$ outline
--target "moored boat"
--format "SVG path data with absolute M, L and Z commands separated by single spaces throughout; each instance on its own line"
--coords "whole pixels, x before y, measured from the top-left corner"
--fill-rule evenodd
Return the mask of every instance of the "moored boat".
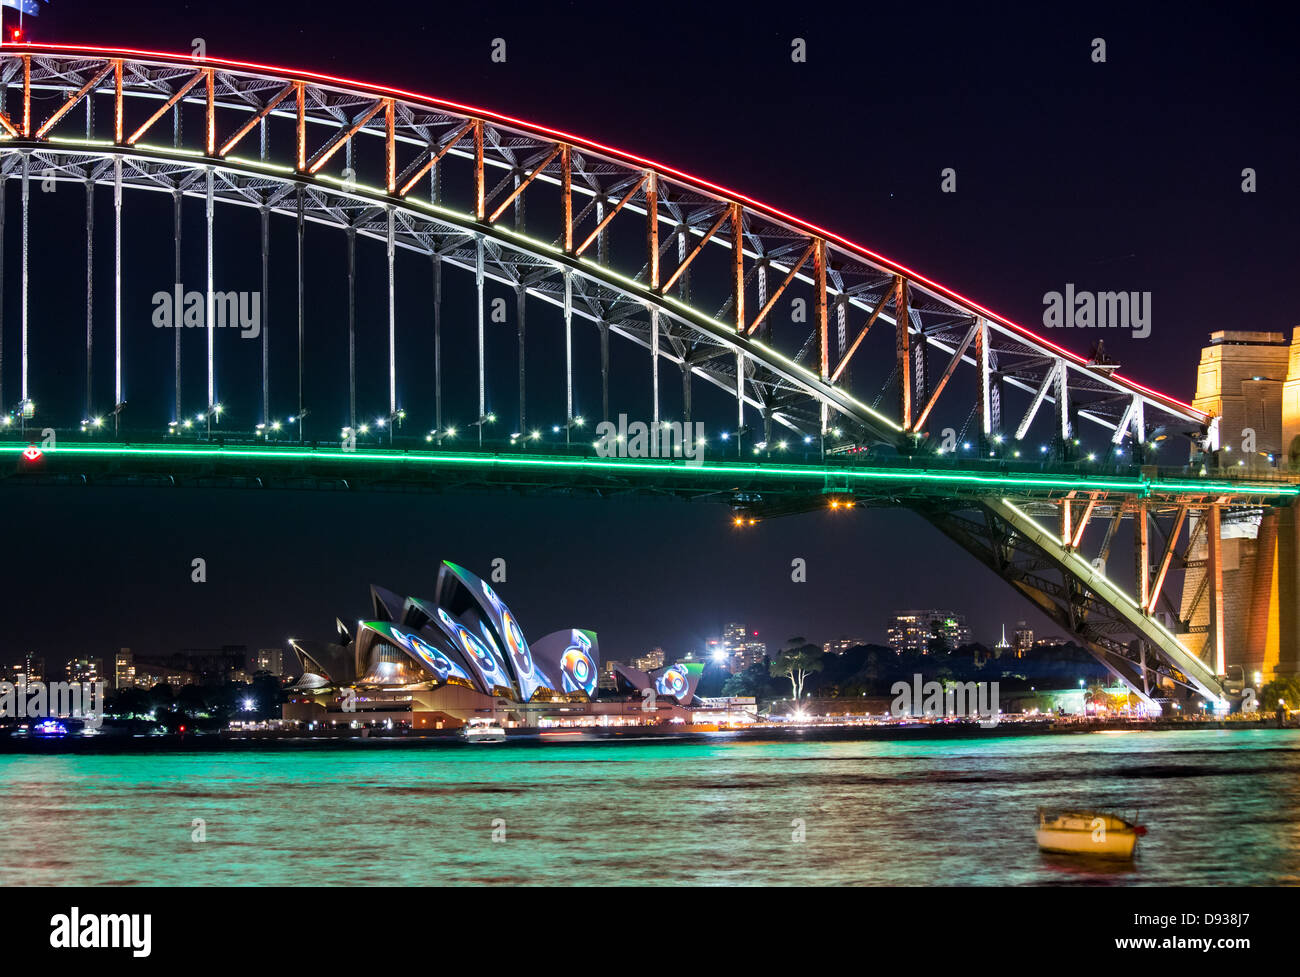
M 467 743 L 503 743 L 507 740 L 505 730 L 497 720 L 472 718 L 459 731 L 460 738 Z
M 1082 809 L 1055 810 L 1040 807 L 1037 812 L 1038 822 L 1036 837 L 1040 850 L 1047 852 L 1084 855 L 1112 859 L 1132 859 L 1138 838 L 1146 833 L 1146 828 L 1112 813 Z

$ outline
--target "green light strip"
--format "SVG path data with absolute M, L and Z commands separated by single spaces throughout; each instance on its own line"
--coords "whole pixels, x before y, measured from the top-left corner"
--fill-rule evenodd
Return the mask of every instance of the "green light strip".
M 46 454 L 90 455 L 227 459 L 286 459 L 418 465 L 477 466 L 638 473 L 670 473 L 711 477 L 747 477 L 858 482 L 889 482 L 961 485 L 1028 490 L 1106 490 L 1147 496 L 1154 492 L 1177 494 L 1215 494 L 1290 497 L 1300 496 L 1300 484 L 1162 481 L 1078 476 L 1021 476 L 888 468 L 871 469 L 748 463 L 707 463 L 696 465 L 664 460 L 583 458 L 549 456 L 462 454 L 414 451 L 317 449 L 290 447 L 240 447 L 92 444 L 74 444 L 44 450 Z M 0 443 L 0 453 L 19 454 L 30 446 L 25 443 Z

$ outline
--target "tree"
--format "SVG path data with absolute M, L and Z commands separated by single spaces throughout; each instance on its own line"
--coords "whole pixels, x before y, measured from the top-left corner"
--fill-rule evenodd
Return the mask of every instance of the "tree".
M 1109 708 L 1110 704 L 1110 694 L 1104 686 L 1100 684 L 1095 684 L 1088 687 L 1084 698 L 1085 704 L 1092 705 L 1095 707 Z
M 1264 685 L 1260 692 L 1259 701 L 1261 710 L 1273 710 L 1279 707 L 1279 700 L 1290 710 L 1300 709 L 1300 677 L 1290 676 L 1285 677 L 1279 676 Z
M 1116 694 L 1111 695 L 1109 706 L 1113 712 L 1118 712 L 1127 711 L 1131 712 L 1138 709 L 1141 705 L 1142 700 L 1135 694 L 1131 692 L 1125 693 L 1121 692 Z
M 823 667 L 823 653 L 817 646 L 809 643 L 802 637 L 790 638 L 786 648 L 781 651 L 771 663 L 770 670 L 771 677 L 786 678 L 792 683 L 792 697 L 796 700 L 801 698 L 805 682 L 812 673 L 821 671 Z
M 132 687 L 127 687 L 116 692 L 113 699 L 113 706 L 112 710 L 116 715 L 127 718 L 135 718 L 146 715 L 151 709 L 149 695 L 145 690 Z
M 764 696 L 767 692 L 769 680 L 766 667 L 761 662 L 753 665 L 742 671 L 729 676 L 723 684 L 722 695 L 727 696 L 753 696 L 757 698 Z

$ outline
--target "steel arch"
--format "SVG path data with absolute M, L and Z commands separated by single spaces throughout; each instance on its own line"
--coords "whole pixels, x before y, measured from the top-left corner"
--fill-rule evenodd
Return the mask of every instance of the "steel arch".
M 468 106 L 331 76 L 233 61 L 144 51 L 41 45 L 0 49 L 0 179 L 29 179 L 34 164 L 64 180 L 198 197 L 327 226 L 422 254 L 560 309 L 649 350 L 654 376 L 654 421 L 659 421 L 659 363 L 682 370 L 687 420 L 690 378 L 697 377 L 737 397 L 739 428 L 747 410 L 810 437 L 849 427 L 847 441 L 921 450 L 938 409 L 975 419 L 981 448 L 992 441 L 1022 442 L 1050 405 L 1052 438 L 1064 458 L 1079 420 L 1104 428 L 1113 447 L 1129 445 L 1140 459 L 1151 432 L 1164 427 L 1213 448 L 1217 438 L 1212 417 L 1075 354 L 899 263 L 783 211 L 673 168 L 560 131 Z M 1205 695 L 1218 694 L 1214 676 L 1149 617 L 1155 598 L 1135 615 L 1120 607 L 1108 581 L 1071 565 L 1093 504 L 1073 534 L 1070 501 L 1056 503 L 1065 528 L 1060 540 L 992 504 L 954 497 L 918 510 L 1087 642 L 1118 676 L 1149 695 L 1148 670 L 1112 632 L 1126 627 Z M 811 330 L 784 354 L 778 346 L 773 312 L 782 296 L 797 296 L 811 308 Z M 1007 556 L 1016 546 L 1059 566 L 1064 583 L 1052 584 Z M 883 386 L 851 389 L 861 366 L 889 367 Z M 950 381 L 960 372 L 973 377 L 974 400 L 961 401 Z M 717 295 L 692 276 L 710 264 L 721 267 Z M 390 297 L 390 398 L 397 404 Z M 172 145 L 150 140 L 171 113 Z M 870 361 L 865 341 L 883 337 L 888 349 Z M 209 341 L 209 409 L 216 399 L 213 354 Z M 76 109 L 85 106 L 85 130 L 70 136 Z M 480 284 L 480 411 L 484 402 Z M 985 522 L 981 533 L 960 513 L 973 511 Z M 1114 506 L 1114 518 L 1132 517 L 1127 503 Z M 1028 404 L 1011 415 L 1010 392 Z M 567 422 L 574 421 L 571 376 Z M 330 173 L 346 161 L 350 177 Z
M 1003 390 L 1017 389 L 1033 398 L 1013 434 L 1022 440 L 1043 404 L 1053 405 L 1055 438 L 1066 446 L 1078 419 L 1102 425 L 1117 446 L 1128 440 L 1140 451 L 1148 429 L 1164 424 L 1196 438 L 1214 436 L 1204 413 L 1089 362 L 912 270 L 778 209 L 648 159 L 522 120 L 409 92 L 323 75 L 220 59 L 60 45 L 39 45 L 0 51 L 0 93 L 21 92 L 21 115 L 0 107 L 5 149 L 42 154 L 46 162 L 116 156 L 133 167 L 127 183 L 177 185 L 210 168 L 223 179 L 221 199 L 282 203 L 289 188 L 304 188 L 316 219 L 375 236 L 374 221 L 396 212 L 406 224 L 399 246 L 440 253 L 462 268 L 467 256 L 434 225 L 529 256 L 507 267 L 496 254 L 498 279 L 554 304 L 564 268 L 600 291 L 579 296 L 577 315 L 607 324 L 651 350 L 656 390 L 661 357 L 726 389 L 773 422 L 820 435 L 833 424 L 853 426 L 863 440 L 915 444 L 958 366 L 974 367 L 978 390 L 973 409 L 981 438 L 1003 438 Z M 875 409 L 840 382 L 869 330 L 879 322 L 895 333 L 892 370 L 885 384 L 896 404 L 891 413 Z M 792 287 L 810 295 L 813 330 L 792 356 L 773 349 L 771 313 L 778 298 Z M 521 228 L 530 186 L 560 189 L 560 224 L 511 242 L 500 220 L 511 210 Z M 706 253 L 729 263 L 729 293 L 714 312 L 690 292 L 690 266 Z M 631 260 L 609 244 L 617 215 L 640 214 L 646 243 Z M 463 206 L 448 205 L 438 171 L 457 162 L 469 165 L 473 184 L 461 187 Z M 271 157 L 268 127 L 292 125 L 289 158 Z M 174 145 L 160 147 L 143 139 L 171 112 Z M 111 102 L 111 139 L 100 139 L 91 104 Z M 325 170 L 340 154 L 365 177 L 344 182 Z M 79 102 L 87 104 L 85 138 L 64 136 Z M 51 92 L 62 98 L 58 107 L 39 120 L 32 104 Z M 260 138 L 257 160 L 233 154 L 256 129 Z M 202 111 L 203 125 L 186 129 L 180 121 L 184 111 Z M 411 196 L 422 181 L 429 185 L 430 203 Z M 365 139 L 377 150 L 363 161 Z M 931 354 L 947 365 L 941 372 L 930 363 Z M 851 313 L 866 321 L 850 330 Z

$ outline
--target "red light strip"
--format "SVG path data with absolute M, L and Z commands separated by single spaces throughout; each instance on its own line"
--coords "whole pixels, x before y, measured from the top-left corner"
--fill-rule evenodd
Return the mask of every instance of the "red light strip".
M 449 110 L 454 113 L 498 122 L 602 153 L 637 167 L 646 167 L 671 176 L 700 190 L 720 196 L 824 238 L 925 286 L 967 308 L 1049 348 L 1078 365 L 1086 365 L 1087 360 L 953 290 L 913 270 L 851 240 L 751 197 L 650 159 L 563 131 L 481 108 L 404 90 L 331 75 L 251 62 L 211 57 L 199 59 L 187 55 L 139 49 L 23 42 L 22 49 L 27 54 L 38 52 L 88 54 L 100 57 L 156 59 L 171 63 L 218 66 L 324 83 L 406 100 Z M 1111 379 L 1164 403 L 1208 420 L 1210 415 L 1178 399 L 1114 373 Z

